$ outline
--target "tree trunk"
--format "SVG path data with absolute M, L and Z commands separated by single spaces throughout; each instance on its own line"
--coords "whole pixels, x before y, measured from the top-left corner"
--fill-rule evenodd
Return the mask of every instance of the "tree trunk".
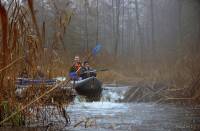
M 99 20 L 98 16 L 99 18 L 98 7 L 98 0 L 97 1 L 97 13 L 96 26 L 97 30 L 96 28 L 96 45 L 98 45 L 98 26 Z
M 85 0 L 85 27 L 86 39 L 86 43 L 87 53 L 89 51 L 88 40 L 88 30 L 87 25 L 88 27 L 87 14 L 87 10 L 88 0 Z
M 119 42 L 119 22 L 120 8 L 120 0 L 116 0 L 116 31 L 115 44 L 115 53 L 118 57 L 119 54 L 118 52 Z
M 152 31 L 151 29 L 152 33 L 151 31 L 152 43 L 152 49 L 153 59 L 155 59 L 155 53 L 156 49 L 154 48 L 156 48 L 155 44 L 154 33 L 154 11 L 153 0 L 151 0 L 151 23 Z
M 139 20 L 138 4 L 138 0 L 135 0 L 135 4 L 136 12 L 135 10 L 136 14 L 136 19 L 138 31 L 139 37 L 140 46 L 140 50 L 141 52 L 140 51 L 141 63 L 143 67 L 144 57 L 144 42 L 142 34 L 140 25 Z
M 182 38 L 181 34 L 182 30 L 181 29 L 181 14 L 182 8 L 183 0 L 178 0 L 178 57 L 179 59 L 182 55 L 182 43 L 181 36 Z
M 114 6 L 114 0 L 112 0 L 112 45 L 116 44 L 115 43 L 115 35 L 116 37 L 115 32 L 115 19 Z M 115 51 L 114 50 L 114 52 L 115 52 Z
M 121 41 L 122 44 L 121 49 L 122 47 L 121 51 L 121 55 L 123 58 L 123 52 L 124 44 L 123 46 L 124 42 L 124 16 L 125 18 L 124 14 L 124 10 L 125 6 L 124 5 L 125 1 L 123 0 L 123 8 L 122 13 L 123 17 L 122 22 L 122 43 Z

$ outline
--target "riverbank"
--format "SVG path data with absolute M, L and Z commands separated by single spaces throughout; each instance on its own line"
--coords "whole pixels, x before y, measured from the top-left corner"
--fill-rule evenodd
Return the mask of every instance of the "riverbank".
M 114 71 L 108 71 L 105 73 L 98 74 L 98 77 L 105 83 L 111 83 L 125 85 L 130 85 L 133 87 L 130 87 L 125 95 L 125 97 L 124 101 L 131 102 L 145 102 L 166 103 L 171 103 L 179 105 L 193 105 L 198 104 L 200 103 L 198 95 L 198 88 L 196 92 L 196 93 L 192 90 L 195 90 L 194 86 L 197 86 L 195 82 L 190 82 L 182 84 L 179 82 L 174 82 L 176 81 L 169 77 L 163 78 L 159 78 L 159 77 L 155 75 L 153 80 L 153 75 L 140 75 L 136 74 L 128 76 L 121 73 L 117 73 Z

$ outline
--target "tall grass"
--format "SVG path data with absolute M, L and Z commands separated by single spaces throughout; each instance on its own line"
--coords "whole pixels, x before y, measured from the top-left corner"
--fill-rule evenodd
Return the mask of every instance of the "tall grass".
M 46 88 L 44 85 L 29 84 L 27 89 L 23 93 L 20 100 L 15 92 L 16 90 L 15 82 L 24 68 L 31 77 L 38 73 L 36 69 L 37 65 L 44 65 L 42 67 L 46 78 L 52 78 L 56 75 L 65 75 L 62 71 L 55 73 L 55 69 L 64 63 L 59 60 L 55 61 L 54 57 L 55 58 L 59 59 L 59 55 L 55 51 L 53 47 L 54 44 L 58 43 L 58 36 L 54 33 L 52 45 L 52 48 L 46 49 L 45 46 L 45 31 L 49 31 L 45 29 L 45 20 L 43 23 L 43 27 L 41 31 L 38 27 L 37 22 L 35 17 L 35 13 L 33 5 L 33 0 L 28 0 L 28 5 L 27 7 L 18 1 L 13 0 L 4 3 L 0 3 L 1 28 L 0 33 L 1 42 L 0 45 L 0 105 L 0 121 L 11 115 L 16 112 L 20 109 L 24 107 L 32 101 L 44 94 L 53 87 Z M 57 108 L 54 108 L 51 110 L 46 107 L 50 103 L 55 107 L 55 101 L 70 100 L 70 97 L 66 98 L 67 95 L 62 90 L 58 90 L 53 93 L 52 92 L 43 97 L 13 117 L 8 121 L 13 125 L 21 125 L 20 122 L 25 121 L 24 124 L 28 124 L 30 122 L 36 123 L 38 121 L 35 121 L 44 115 L 37 115 L 42 113 L 45 114 L 53 115 L 52 112 Z M 66 24 L 71 16 L 71 13 L 67 14 L 65 10 L 62 10 L 58 15 L 57 21 L 60 23 L 58 27 L 60 31 L 60 40 L 64 40 L 64 35 L 66 28 Z M 62 106 L 57 107 L 61 108 Z M 59 43 L 63 43 L 62 41 Z
M 137 83 L 146 84 L 150 87 L 153 85 L 163 85 L 163 87 L 167 85 L 175 85 L 169 87 L 172 88 L 170 91 L 166 89 L 165 96 L 168 99 L 177 101 L 178 100 L 182 100 L 180 101 L 187 100 L 189 104 L 200 103 L 200 82 L 199 72 L 200 68 L 199 49 L 195 52 L 186 52 L 182 57 L 175 59 L 174 56 L 165 56 L 161 54 L 157 56 L 158 61 L 153 61 L 151 58 L 143 63 L 145 66 L 141 66 L 140 62 L 136 60 L 130 60 L 129 56 L 119 59 L 117 63 L 115 60 L 115 56 L 113 56 L 108 53 L 104 53 L 103 56 L 94 56 L 97 58 L 93 58 L 91 62 L 91 67 L 97 69 L 106 68 L 110 68 L 110 70 L 105 72 L 98 72 L 97 76 L 102 79 L 105 83 L 109 83 L 113 82 L 121 84 L 139 84 Z M 115 65 L 118 64 L 118 66 Z

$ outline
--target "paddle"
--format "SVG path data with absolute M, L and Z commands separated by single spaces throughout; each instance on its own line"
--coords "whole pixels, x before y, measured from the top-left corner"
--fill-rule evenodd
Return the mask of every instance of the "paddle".
M 90 71 L 88 72 L 93 72 L 106 71 L 110 69 L 108 68 L 104 68 L 106 69 L 102 69 Z M 84 73 L 86 73 L 85 71 Z
M 91 55 L 88 57 L 87 62 L 89 60 L 91 56 L 92 56 L 100 49 L 100 45 L 97 45 L 94 49 Z
M 110 68 L 106 68 L 104 69 L 95 70 L 92 72 L 104 71 L 110 70 L 108 69 Z
M 93 50 L 92 54 L 89 56 L 87 60 L 89 60 L 91 56 L 92 56 L 100 49 L 100 45 L 97 45 Z M 81 69 L 81 67 L 75 72 L 70 72 L 71 79 L 72 78 L 73 78 L 77 76 L 77 72 Z

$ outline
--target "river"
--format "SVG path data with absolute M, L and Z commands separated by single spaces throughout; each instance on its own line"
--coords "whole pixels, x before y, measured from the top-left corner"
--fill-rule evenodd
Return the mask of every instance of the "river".
M 118 102 L 119 100 L 122 101 L 125 93 L 129 86 L 122 86 L 108 85 L 104 85 L 104 90 L 101 98 L 99 101 L 91 102 L 85 102 L 89 100 L 82 96 L 76 96 L 73 102 L 68 106 L 66 110 L 70 118 L 71 123 L 61 128 L 64 130 L 92 130 L 96 129 L 101 130 L 134 130 L 148 131 L 153 130 L 151 131 L 176 130 L 181 130 L 186 131 L 193 130 L 198 128 L 200 131 L 200 106 L 187 107 L 183 107 L 172 105 L 159 104 L 151 103 L 140 103 L 122 102 Z
M 45 122 L 38 127 L 32 127 L 36 125 L 27 125 L 30 126 L 22 129 L 24 130 L 28 130 L 32 129 L 37 130 L 41 130 L 41 127 L 46 127 L 42 129 L 59 130 L 100 130 L 104 131 L 113 130 L 148 131 L 161 131 L 165 130 L 170 131 L 191 131 L 195 129 L 200 131 L 200 105 L 190 107 L 186 107 L 167 104 L 145 103 L 141 103 L 125 102 L 123 101 L 125 93 L 130 86 L 121 86 L 113 84 L 108 84 L 104 85 L 104 89 L 102 93 L 102 97 L 96 101 L 92 101 L 82 96 L 77 95 L 71 103 L 63 106 L 64 107 L 69 119 L 69 123 L 66 123 L 66 119 L 60 115 L 59 111 L 52 106 L 45 107 L 45 110 L 49 109 L 54 108 L 53 114 L 50 118 L 45 113 Z M 16 128 L 14 129 L 23 130 L 20 128 Z

